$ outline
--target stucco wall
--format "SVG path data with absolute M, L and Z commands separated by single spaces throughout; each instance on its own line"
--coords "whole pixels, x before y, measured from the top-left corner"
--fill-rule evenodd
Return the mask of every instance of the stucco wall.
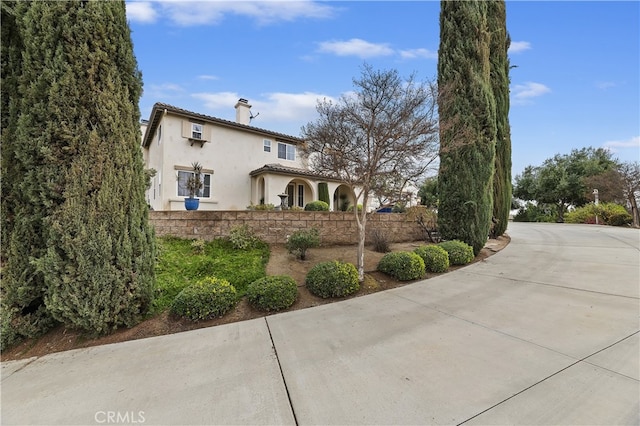
M 333 212 L 267 211 L 150 211 L 150 219 L 158 236 L 168 235 L 185 238 L 201 238 L 208 240 L 228 236 L 230 229 L 238 225 L 246 224 L 259 237 L 270 244 L 284 244 L 288 235 L 297 230 L 316 227 L 320 230 L 321 245 L 346 244 L 353 244 L 357 242 L 358 236 L 357 226 L 353 213 Z M 418 241 L 424 238 L 424 233 L 416 223 L 407 219 L 405 214 L 385 213 L 375 213 L 370 215 L 367 224 L 367 242 L 369 242 L 371 233 L 377 229 L 385 232 L 390 242 Z

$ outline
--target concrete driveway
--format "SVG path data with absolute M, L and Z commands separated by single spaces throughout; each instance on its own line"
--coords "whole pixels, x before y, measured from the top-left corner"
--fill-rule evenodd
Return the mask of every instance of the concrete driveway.
M 27 360 L 2 363 L 2 424 L 212 424 L 298 424 L 302 425 L 397 424 L 522 424 L 611 425 L 640 423 L 640 306 L 640 230 L 593 226 L 511 223 L 508 232 L 513 240 L 504 250 L 485 261 L 442 276 L 373 295 L 249 321 L 171 335 L 66 352 Z

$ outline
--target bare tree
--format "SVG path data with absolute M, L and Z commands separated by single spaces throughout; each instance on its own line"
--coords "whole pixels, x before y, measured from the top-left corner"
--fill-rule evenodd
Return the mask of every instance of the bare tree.
M 637 228 L 640 226 L 640 214 L 638 208 L 638 198 L 640 198 L 640 162 L 636 161 L 635 162 L 623 163 L 619 166 L 619 170 L 623 186 L 623 192 L 626 197 L 628 205 L 629 205 L 633 219 L 633 226 Z
M 436 103 L 437 90 L 433 82 L 417 82 L 414 75 L 402 80 L 396 70 L 377 71 L 365 63 L 360 79 L 353 79 L 355 92 L 343 96 L 335 103 L 325 100 L 318 103 L 317 108 L 319 119 L 302 127 L 302 135 L 306 142 L 302 150 L 302 155 L 309 159 L 310 166 L 317 172 L 337 177 L 350 189 L 357 202 L 362 204 L 362 211 L 354 207 L 354 214 L 359 233 L 357 265 L 360 282 L 364 280 L 364 250 L 369 199 L 378 191 L 384 191 L 387 198 L 393 199 L 401 194 L 406 186 L 417 181 L 438 157 L 438 124 L 436 116 Z

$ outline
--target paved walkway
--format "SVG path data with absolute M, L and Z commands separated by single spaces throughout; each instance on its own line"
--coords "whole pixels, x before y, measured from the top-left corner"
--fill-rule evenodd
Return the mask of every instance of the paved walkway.
M 302 425 L 355 424 L 568 424 L 638 424 L 640 420 L 639 333 L 640 231 L 596 226 L 512 223 L 509 228 L 511 244 L 488 260 L 432 279 L 377 294 L 259 319 L 160 337 L 65 352 L 27 360 L 2 363 L 2 424 L 209 424 L 298 424 Z

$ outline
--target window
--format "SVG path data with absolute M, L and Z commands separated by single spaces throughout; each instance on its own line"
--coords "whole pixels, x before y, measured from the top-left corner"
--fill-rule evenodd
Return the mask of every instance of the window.
M 177 192 L 179 197 L 187 197 L 190 195 L 186 185 L 189 178 L 195 174 L 189 171 L 178 171 L 178 187 Z M 208 173 L 202 173 L 203 188 L 199 191 L 201 192 L 195 196 L 206 198 L 211 198 L 211 187 L 212 175 Z
M 158 135 L 157 144 L 160 145 L 161 143 L 162 126 L 160 125 L 158 128 Z
M 202 139 L 203 129 L 203 124 L 191 123 L 191 138 L 196 139 Z
M 263 148 L 264 152 L 271 152 L 271 140 L 265 139 L 263 141 Z
M 295 161 L 295 146 L 293 145 L 288 144 L 284 143 L 278 143 L 278 158 L 293 161 Z

